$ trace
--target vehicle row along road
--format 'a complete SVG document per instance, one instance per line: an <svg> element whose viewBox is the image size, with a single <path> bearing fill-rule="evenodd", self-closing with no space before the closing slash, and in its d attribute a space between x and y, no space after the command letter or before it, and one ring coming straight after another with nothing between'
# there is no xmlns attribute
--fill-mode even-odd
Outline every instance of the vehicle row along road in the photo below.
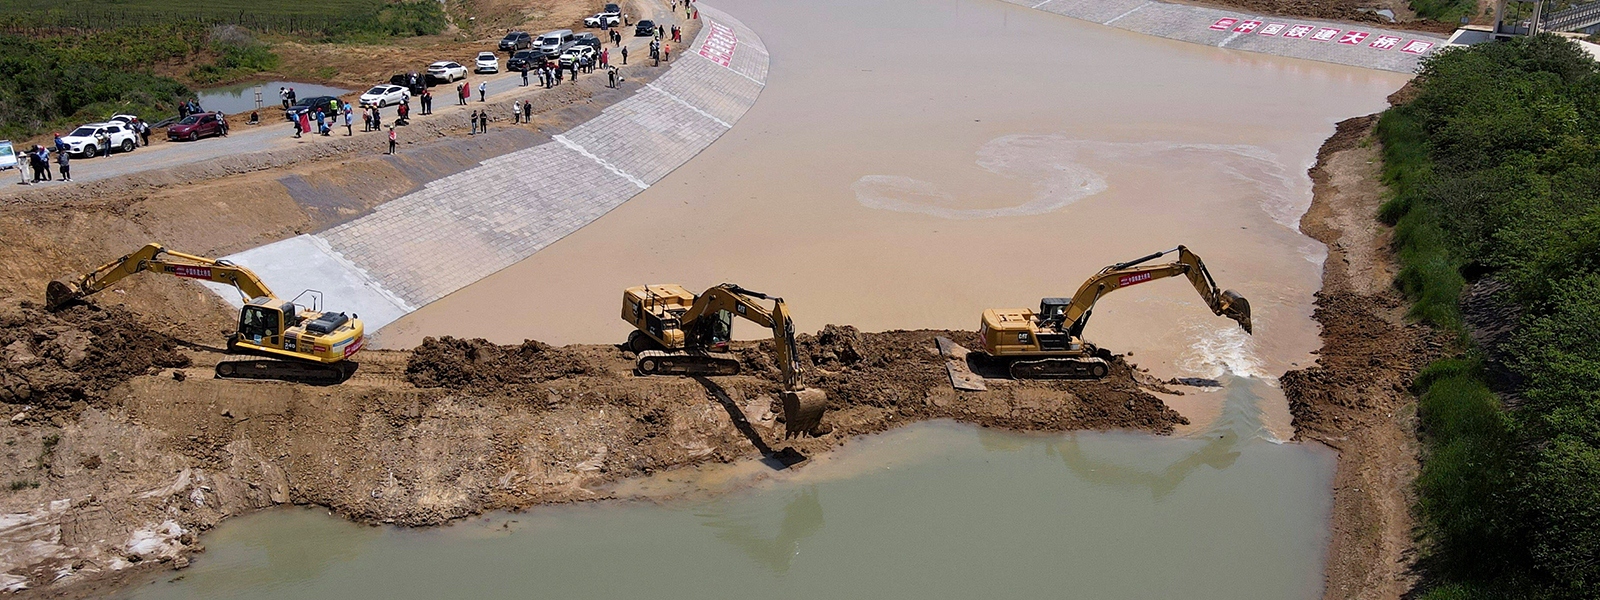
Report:
<svg viewBox="0 0 1600 600"><path fill-rule="evenodd" d="M73 162L74 181L83 184L144 171L180 166L215 158L324 142L321 136L307 135L295 139L293 125L283 118L281 110L276 104L261 109L262 125L245 125L238 115L229 119L230 131L229 136L202 139L194 142L173 142L154 147L142 147L131 153L117 153L108 158L81 159ZM487 82L488 99L493 101L521 87L521 73L503 71L497 74L469 74L465 81L472 86L473 100L466 106L458 106L453 95L458 82L434 85L434 114L423 116L413 97L412 116L413 122L424 122L480 108L477 91L478 82ZM651 38L634 36L632 26L621 28L624 43L630 54L629 67L648 68L648 44ZM674 24L682 24L681 15L674 15L664 6L652 8L651 18L668 29ZM530 86L520 90L525 94L536 94L542 91L533 84L537 77L530 72ZM395 107L387 107L382 113L386 124L395 119ZM456 61L471 68L473 57L460 57ZM166 136L165 128L151 131L151 138ZM485 50L493 50L497 39L486 43ZM400 141L405 142L405 129L399 128ZM502 70L508 56L500 52ZM598 71L586 77L605 77ZM615 54L615 49L609 42L604 45ZM342 131L329 137L344 137ZM668 62L657 68L668 68ZM360 127L359 117L354 126ZM452 60L449 56L438 60Z"/></svg>

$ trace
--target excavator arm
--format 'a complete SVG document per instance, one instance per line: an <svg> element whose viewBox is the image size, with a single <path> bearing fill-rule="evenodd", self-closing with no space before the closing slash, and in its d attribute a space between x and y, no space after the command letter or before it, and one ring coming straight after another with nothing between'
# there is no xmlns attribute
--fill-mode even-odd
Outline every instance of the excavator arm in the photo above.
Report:
<svg viewBox="0 0 1600 600"><path fill-rule="evenodd" d="M724 310L771 330L777 361L782 373L782 403L785 415L786 433L791 436L814 431L820 424L827 403L826 394L821 390L804 388L800 382L800 364L795 339L794 326L783 298L748 290L734 284L725 283L710 289L698 296L688 311L681 317L686 326ZM774 304L770 310L760 304L757 300L770 300Z"/></svg>
<svg viewBox="0 0 1600 600"><path fill-rule="evenodd" d="M1094 306L1100 298L1114 291L1137 284L1180 275L1186 276L1213 313L1236 321L1248 333L1252 332L1250 305L1244 297L1233 291L1219 289L1201 259L1186 247L1181 245L1175 249L1151 254L1132 261L1107 266L1081 286L1061 313L1044 317L1053 321L1050 325L1064 328L1074 336L1080 337ZM1144 264L1171 253L1179 254L1175 262L1151 265Z"/></svg>
<svg viewBox="0 0 1600 600"><path fill-rule="evenodd" d="M54 309L103 290L126 277L144 271L155 272L231 285L240 292L246 301L259 297L275 297L263 282L251 271L223 260L212 259L166 250L161 244L151 243L136 251L106 264L74 281L55 280L48 284L46 294L46 308Z"/></svg>
<svg viewBox="0 0 1600 600"><path fill-rule="evenodd" d="M712 288L699 296L691 307L681 318L685 324L696 323L700 318L715 314L720 311L727 311L771 330L778 363L782 372L785 389L795 389L798 385L800 366L795 344L794 328L783 299L745 289L733 284L725 283ZM770 311L755 300L772 300L774 306Z"/></svg>

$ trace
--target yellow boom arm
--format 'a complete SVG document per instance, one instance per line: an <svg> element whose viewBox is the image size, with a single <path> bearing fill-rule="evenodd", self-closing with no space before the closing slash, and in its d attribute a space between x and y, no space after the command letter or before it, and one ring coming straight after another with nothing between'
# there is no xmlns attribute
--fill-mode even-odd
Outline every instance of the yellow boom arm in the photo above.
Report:
<svg viewBox="0 0 1600 600"><path fill-rule="evenodd" d="M75 281L52 281L47 288L46 303L48 308L57 308L67 303L101 291L127 276L144 271L156 272L232 285L243 295L246 301L259 297L275 297L262 281L250 270L225 261L196 256L167 250L160 244L152 243L132 253L100 267Z"/></svg>
<svg viewBox="0 0 1600 600"><path fill-rule="evenodd" d="M1132 261L1107 266L1081 286L1062 313L1051 317L1057 327L1069 324L1069 334L1080 336L1095 303L1102 297L1116 290L1146 282L1184 274L1214 314L1235 320L1248 333L1252 332L1252 327L1249 302L1232 290L1219 290L1206 267L1198 256L1181 244L1173 250L1155 253ZM1165 264L1143 266L1139 265L1175 252L1179 255L1177 261Z"/></svg>
<svg viewBox="0 0 1600 600"><path fill-rule="evenodd" d="M771 329L778 362L782 371L783 383L786 390L798 390L800 366L795 344L794 327L783 299L744 289L734 284L724 283L708 290L696 298L694 303L681 319L684 324L695 323L699 318L725 310L733 314ZM774 306L770 311L758 303L757 299L774 301Z"/></svg>

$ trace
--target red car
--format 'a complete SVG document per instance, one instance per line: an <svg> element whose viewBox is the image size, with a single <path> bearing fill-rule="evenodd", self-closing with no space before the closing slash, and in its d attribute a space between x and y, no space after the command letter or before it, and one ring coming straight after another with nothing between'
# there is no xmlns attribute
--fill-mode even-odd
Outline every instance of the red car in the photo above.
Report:
<svg viewBox="0 0 1600 600"><path fill-rule="evenodd" d="M223 113L202 113L187 116L167 129L167 137L172 141L183 140L194 141L207 136L226 135L228 126Z"/></svg>

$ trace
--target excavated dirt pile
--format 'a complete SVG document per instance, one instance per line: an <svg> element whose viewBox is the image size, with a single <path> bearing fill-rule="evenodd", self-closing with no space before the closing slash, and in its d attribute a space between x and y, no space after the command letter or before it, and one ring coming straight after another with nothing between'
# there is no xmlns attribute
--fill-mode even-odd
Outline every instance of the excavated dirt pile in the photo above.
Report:
<svg viewBox="0 0 1600 600"><path fill-rule="evenodd" d="M1100 380L1009 381L991 379L988 392L965 392L953 390L934 340L941 335L969 348L979 347L975 331L927 330L862 333L850 326L829 325L816 335L796 336L802 360L809 368L806 384L827 391L832 409L868 408L891 412L915 420L945 418L1019 430L1104 429L1125 428L1166 433L1188 420L1136 384L1133 368L1120 357L1114 358L1110 375ZM874 421L865 429L841 413L835 421L852 434L882 430L894 424L892 420Z"/></svg>
<svg viewBox="0 0 1600 600"><path fill-rule="evenodd" d="M458 389L490 391L507 386L536 383L577 376L602 376L610 374L610 370L600 357L568 348L559 348L531 339L519 345L499 346L480 338L470 340L445 336L438 338L429 337L413 350L406 366L406 378L417 387L428 388L441 387Z"/></svg>
<svg viewBox="0 0 1600 600"><path fill-rule="evenodd" d="M103 307L87 304L72 306L58 312L51 312L28 300L7 299L0 304L0 402L34 406L53 411L72 409L78 403L98 403L111 388L133 376L145 374L157 369L189 366L190 359L177 351L177 340L141 325L136 317L120 307Z"/></svg>

